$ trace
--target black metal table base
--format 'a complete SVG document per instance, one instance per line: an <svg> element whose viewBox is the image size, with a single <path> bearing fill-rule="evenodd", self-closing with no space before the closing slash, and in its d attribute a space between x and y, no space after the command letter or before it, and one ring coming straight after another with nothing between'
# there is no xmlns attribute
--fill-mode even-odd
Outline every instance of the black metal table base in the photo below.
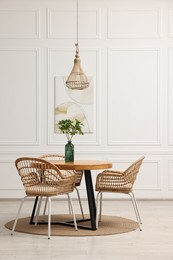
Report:
<svg viewBox="0 0 173 260"><path fill-rule="evenodd" d="M91 228L92 230L96 230L97 229L96 226L96 210L95 199L92 180L91 173L91 171L89 170L85 170L84 172L85 176L86 188L87 192L88 202L89 209L91 222Z"/></svg>
<svg viewBox="0 0 173 260"><path fill-rule="evenodd" d="M34 224L34 221L33 221L35 214L36 209L38 201L38 198L40 197L36 196L33 208L30 220L30 224Z"/></svg>
<svg viewBox="0 0 173 260"><path fill-rule="evenodd" d="M72 220L65 222L55 221L51 222L51 225L62 225L69 226L74 228L75 227L74 224L73 220ZM92 230L92 228L87 226L81 225L76 224L78 225L76 226L81 229L90 230ZM80 219L75 221L78 223L82 222L91 221L91 219L90 219ZM37 225L46 225L49 223L46 221L41 221L37 222ZM34 221L29 223L34 225L35 223Z"/></svg>

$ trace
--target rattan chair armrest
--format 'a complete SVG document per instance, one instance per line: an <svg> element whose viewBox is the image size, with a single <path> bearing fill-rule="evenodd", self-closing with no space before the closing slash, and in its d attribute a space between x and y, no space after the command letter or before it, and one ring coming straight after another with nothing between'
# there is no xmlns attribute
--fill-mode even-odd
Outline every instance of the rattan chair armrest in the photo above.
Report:
<svg viewBox="0 0 173 260"><path fill-rule="evenodd" d="M104 170L103 172L98 175L106 175L113 176L111 175L116 176L123 176L124 174L124 172L112 170Z"/></svg>
<svg viewBox="0 0 173 260"><path fill-rule="evenodd" d="M96 186L100 186L100 184L105 185L107 184L105 183L109 183L109 186L114 186L118 183L120 184L121 182L121 184L125 183L129 183L128 182L125 177L123 172L119 171L108 171L106 170L101 173L97 175L96 182Z"/></svg>
<svg viewBox="0 0 173 260"><path fill-rule="evenodd" d="M116 180L121 180L125 181L125 179L123 175L117 175L113 173L108 173L104 174L102 173L98 175L96 179L97 182L107 181L111 180L112 183L118 181Z"/></svg>
<svg viewBox="0 0 173 260"><path fill-rule="evenodd" d="M121 187L129 184L129 181L127 181L123 173L124 172L114 171L104 171L97 176L96 181L96 191L106 190L109 191L113 191L118 188L119 190L120 188Z"/></svg>

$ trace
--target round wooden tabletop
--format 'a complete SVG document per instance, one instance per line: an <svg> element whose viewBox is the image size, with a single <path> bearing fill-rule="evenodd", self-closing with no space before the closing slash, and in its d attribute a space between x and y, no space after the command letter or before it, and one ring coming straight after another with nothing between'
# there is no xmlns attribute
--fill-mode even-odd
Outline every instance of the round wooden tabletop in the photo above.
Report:
<svg viewBox="0 0 173 260"><path fill-rule="evenodd" d="M51 163L55 165L60 169L65 170L92 170L103 169L112 168L112 163L106 161L96 160L76 160L73 162L66 162L63 160L52 160Z"/></svg>

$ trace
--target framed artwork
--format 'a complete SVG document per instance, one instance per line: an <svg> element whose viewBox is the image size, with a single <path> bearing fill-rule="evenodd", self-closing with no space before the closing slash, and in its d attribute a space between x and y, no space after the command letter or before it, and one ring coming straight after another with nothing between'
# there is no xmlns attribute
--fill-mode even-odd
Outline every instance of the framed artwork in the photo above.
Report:
<svg viewBox="0 0 173 260"><path fill-rule="evenodd" d="M73 120L77 119L84 124L83 131L85 133L93 133L94 113L93 114L94 106L94 102L93 81L93 77L88 77L90 83L89 87L83 90L72 90L66 87L66 84L65 84L67 77L60 76L56 76L55 79L55 108L54 113L55 117L54 124L55 133L60 133L59 129L57 125L60 120L70 119Z"/></svg>

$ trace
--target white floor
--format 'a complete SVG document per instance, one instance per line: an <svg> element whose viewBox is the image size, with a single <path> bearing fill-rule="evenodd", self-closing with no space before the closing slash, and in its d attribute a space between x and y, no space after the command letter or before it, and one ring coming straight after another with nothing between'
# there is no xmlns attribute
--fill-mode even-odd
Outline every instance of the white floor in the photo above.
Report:
<svg viewBox="0 0 173 260"><path fill-rule="evenodd" d="M83 260L87 259L94 260L100 259L109 260L156 260L173 260L173 201L139 201L138 203L143 223L143 231L136 230L128 233L116 235L96 237L52 237L49 241L46 236L40 236L21 233L15 233L14 236L10 236L10 231L4 227L5 223L14 218L20 201L12 201L7 200L3 201L0 201L0 260L9 260L13 259L22 260L26 260L30 259L35 260L47 260L51 259L70 260ZM114 215L135 219L135 215L130 201L119 201L104 201L103 208L103 214ZM53 211L63 213L68 209L65 201L53 201ZM33 204L32 200L25 203L21 216L28 216ZM77 201L74 201L76 211L78 212ZM86 201L83 202L85 210L87 209Z"/></svg>

